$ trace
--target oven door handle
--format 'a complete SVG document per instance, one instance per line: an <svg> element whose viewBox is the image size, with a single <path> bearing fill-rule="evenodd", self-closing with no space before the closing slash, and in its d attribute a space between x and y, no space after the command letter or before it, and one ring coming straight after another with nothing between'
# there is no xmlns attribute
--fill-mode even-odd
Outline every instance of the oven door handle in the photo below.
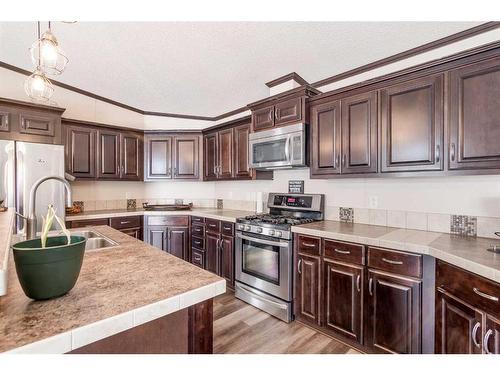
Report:
<svg viewBox="0 0 500 375"><path fill-rule="evenodd" d="M282 242L280 241L276 242L254 237L246 236L240 233L237 233L237 237L250 241L252 241L263 244L274 246L284 247L288 247L290 243L286 242Z"/></svg>

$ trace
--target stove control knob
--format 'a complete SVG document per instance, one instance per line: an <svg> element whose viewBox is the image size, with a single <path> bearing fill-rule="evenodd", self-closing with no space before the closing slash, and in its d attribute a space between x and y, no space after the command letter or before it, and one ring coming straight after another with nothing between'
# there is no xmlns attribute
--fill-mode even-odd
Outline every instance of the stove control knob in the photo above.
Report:
<svg viewBox="0 0 500 375"><path fill-rule="evenodd" d="M275 230L271 229L270 229L268 233L270 236L274 236L276 232Z"/></svg>
<svg viewBox="0 0 500 375"><path fill-rule="evenodd" d="M238 224L238 225L237 229L240 230L244 230L245 229L245 225L241 224Z"/></svg>
<svg viewBox="0 0 500 375"><path fill-rule="evenodd" d="M263 229L261 227L257 227L256 230L257 233L262 233L263 231Z"/></svg>
<svg viewBox="0 0 500 375"><path fill-rule="evenodd" d="M280 231L275 231L274 235L277 237L282 237L282 232Z"/></svg>
<svg viewBox="0 0 500 375"><path fill-rule="evenodd" d="M251 230L251 226L250 225L246 225L244 230L249 231Z"/></svg>

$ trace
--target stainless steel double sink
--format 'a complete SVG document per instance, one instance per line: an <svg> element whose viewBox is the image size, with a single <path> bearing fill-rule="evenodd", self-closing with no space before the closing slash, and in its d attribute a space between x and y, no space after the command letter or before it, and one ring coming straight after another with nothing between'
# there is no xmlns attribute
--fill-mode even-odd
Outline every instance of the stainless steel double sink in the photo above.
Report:
<svg viewBox="0 0 500 375"><path fill-rule="evenodd" d="M70 231L72 235L77 236L81 236L86 238L86 245L85 250L92 250L106 248L116 246L119 244L103 235L93 230L76 230L74 231Z"/></svg>

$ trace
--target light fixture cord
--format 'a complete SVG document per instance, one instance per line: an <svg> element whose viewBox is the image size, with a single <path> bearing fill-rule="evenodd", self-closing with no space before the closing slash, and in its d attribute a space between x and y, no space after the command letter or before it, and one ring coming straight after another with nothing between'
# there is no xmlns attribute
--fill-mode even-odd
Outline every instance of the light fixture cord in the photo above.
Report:
<svg viewBox="0 0 500 375"><path fill-rule="evenodd" d="M39 46L38 51L38 58L37 71L40 67L41 57L41 28L40 21L37 21L37 26L38 42Z"/></svg>

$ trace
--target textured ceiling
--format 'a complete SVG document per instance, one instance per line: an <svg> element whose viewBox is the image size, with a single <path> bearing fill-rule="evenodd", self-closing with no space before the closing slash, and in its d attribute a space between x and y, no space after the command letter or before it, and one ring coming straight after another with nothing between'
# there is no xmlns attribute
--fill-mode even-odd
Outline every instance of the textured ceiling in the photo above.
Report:
<svg viewBox="0 0 500 375"><path fill-rule="evenodd" d="M145 110L208 116L214 116L237 108L268 95L266 82L293 71L298 73L310 83L469 28L479 24L468 22L420 22L416 23L362 22L207 22L203 23L183 22L140 23L136 22L78 22L73 24L53 23L53 31L71 60L67 68L58 80L105 97ZM36 37L36 24L32 22L0 22L0 60L32 71L28 49Z"/></svg>

